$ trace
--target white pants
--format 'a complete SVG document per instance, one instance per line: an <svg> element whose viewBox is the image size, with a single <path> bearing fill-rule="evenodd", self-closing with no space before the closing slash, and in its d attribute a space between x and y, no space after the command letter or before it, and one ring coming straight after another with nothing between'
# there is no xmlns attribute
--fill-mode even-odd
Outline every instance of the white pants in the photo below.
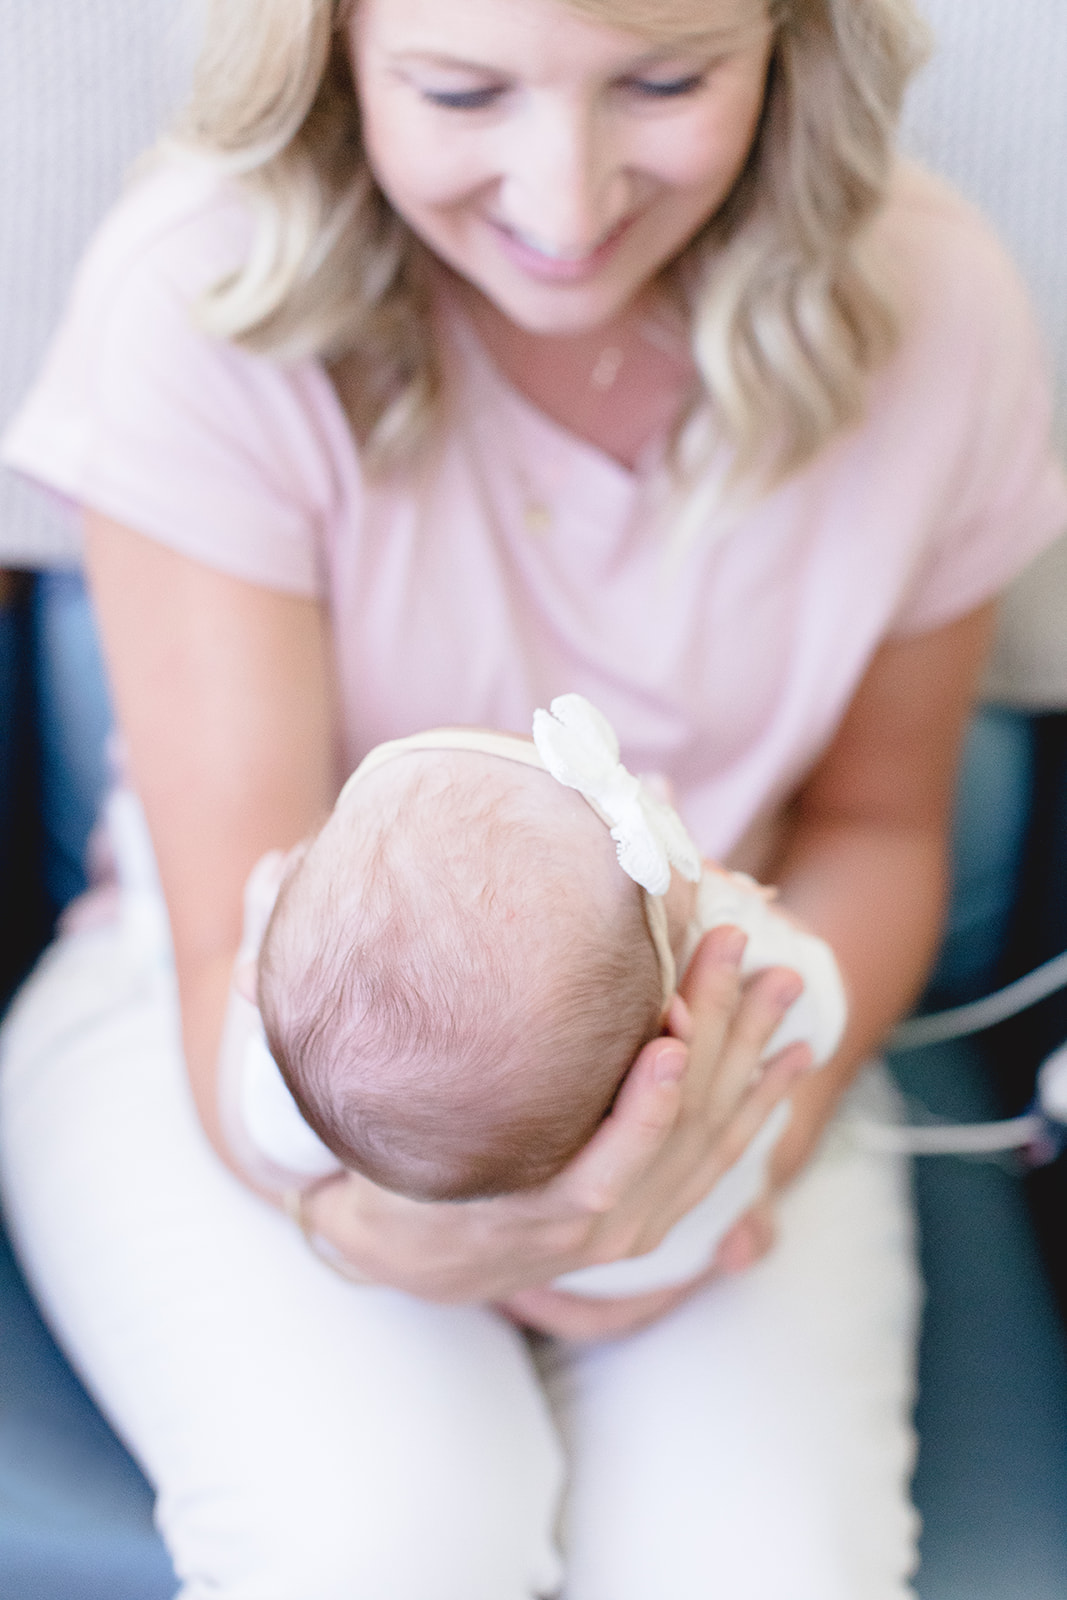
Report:
<svg viewBox="0 0 1067 1600"><path fill-rule="evenodd" d="M44 1309L85 1380L158 1489L158 1518L189 1600L517 1600L560 1593L571 1600L898 1600L910 1594L917 1524L906 1493L913 1449L909 1419L917 1297L905 1169L897 1159L864 1153L847 1134L848 1111L782 1209L781 1243L755 1270L716 1285L643 1334L589 1348L530 1341L483 1307L436 1308L392 1291L349 1286L312 1257L289 1222L245 1190L220 1164L201 1134L184 1081L171 977L107 928L70 936L53 948L17 1003L3 1036L0 1149L10 1229ZM876 1071L859 1090L869 1101L889 1094Z"/></svg>

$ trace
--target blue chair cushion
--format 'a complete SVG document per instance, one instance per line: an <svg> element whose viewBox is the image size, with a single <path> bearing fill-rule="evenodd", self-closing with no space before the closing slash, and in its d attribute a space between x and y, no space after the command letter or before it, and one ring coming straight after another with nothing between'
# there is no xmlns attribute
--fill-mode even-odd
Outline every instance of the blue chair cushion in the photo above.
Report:
<svg viewBox="0 0 1067 1600"><path fill-rule="evenodd" d="M918 1590L921 1600L1063 1600L1067 1593L1067 1345L1029 1217L1021 1174L1007 1161L979 1161L956 1157L924 1157L916 1160L914 1181L921 1237L921 1263L927 1291L919 1360L920 1388L916 1420L921 1445L913 1492L924 1522ZM985 1045L960 1041L898 1054L890 1060L902 1089L940 1116L961 1122L998 1117Z"/></svg>
<svg viewBox="0 0 1067 1600"><path fill-rule="evenodd" d="M6 1240L0 1232L0 1595L6 1600L172 1600L178 1585L168 1556L152 1521L152 1492L135 1463L104 1422L55 1345L29 1297Z"/></svg>

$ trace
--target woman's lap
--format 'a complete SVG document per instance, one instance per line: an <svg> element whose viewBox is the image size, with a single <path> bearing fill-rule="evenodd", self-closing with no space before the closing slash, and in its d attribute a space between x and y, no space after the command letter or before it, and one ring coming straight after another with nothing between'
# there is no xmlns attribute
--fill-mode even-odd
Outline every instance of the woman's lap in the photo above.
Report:
<svg viewBox="0 0 1067 1600"><path fill-rule="evenodd" d="M558 1581L553 1536L562 1473L559 1448L522 1338L479 1308L430 1308L396 1293L348 1286L311 1257L286 1219L254 1199L219 1164L197 1127L180 1068L169 978L105 930L79 935L57 950L14 1012L5 1038L2 1135L8 1214L31 1278L67 1349L160 1490L159 1517L191 1600L348 1600L364 1594L378 1600L529 1600ZM838 1143L788 1201L783 1246L755 1272L717 1286L670 1320L634 1338L587 1350L544 1346L539 1354L570 1457L567 1600L708 1600L720 1591L731 1600L898 1600L914 1539L906 1496L913 1281L900 1171Z"/></svg>
<svg viewBox="0 0 1067 1600"><path fill-rule="evenodd" d="M780 1243L754 1270L716 1284L678 1313L633 1338L574 1355L547 1347L541 1359L550 1394L558 1404L570 1459L567 1600L625 1600L653 1594L682 1600L900 1600L909 1593L918 1528L906 1491L915 1451L910 1419L917 1292L905 1174L897 1162L871 1161L841 1127L782 1207ZM854 1095L852 1113L893 1115L882 1081L875 1077Z"/></svg>
<svg viewBox="0 0 1067 1600"><path fill-rule="evenodd" d="M381 1600L522 1600L556 1579L550 1536L559 1490L559 1450L520 1335L479 1309L425 1307L394 1293L349 1286L313 1259L289 1222L244 1191L218 1163L196 1126L175 1051L173 1011L152 972L133 975L120 1018L107 1013L95 997L114 984L113 938L97 932L71 941L11 1016L4 1066L4 1161L11 1228L48 1315L100 1402L160 1489L159 1518L184 1582L183 1600L346 1600L363 1593ZM63 984L67 1016L52 1002Z"/></svg>

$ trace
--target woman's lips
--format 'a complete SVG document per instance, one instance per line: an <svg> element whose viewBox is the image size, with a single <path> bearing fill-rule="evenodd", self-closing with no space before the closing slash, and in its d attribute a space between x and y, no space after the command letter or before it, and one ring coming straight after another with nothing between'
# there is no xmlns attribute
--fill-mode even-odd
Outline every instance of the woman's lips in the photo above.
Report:
<svg viewBox="0 0 1067 1600"><path fill-rule="evenodd" d="M547 283L566 285L582 283L599 273L615 251L633 220L628 217L618 224L590 251L580 256L552 255L503 224L490 219L490 224L506 257L527 275Z"/></svg>

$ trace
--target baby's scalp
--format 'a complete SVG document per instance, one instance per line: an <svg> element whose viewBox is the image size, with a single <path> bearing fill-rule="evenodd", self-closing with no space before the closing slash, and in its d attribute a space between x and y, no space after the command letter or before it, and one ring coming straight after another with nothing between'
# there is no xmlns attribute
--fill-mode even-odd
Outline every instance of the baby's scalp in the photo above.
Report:
<svg viewBox="0 0 1067 1600"><path fill-rule="evenodd" d="M536 769L473 751L409 752L358 779L286 877L261 951L259 989L268 1040L303 1115L341 1160L383 1185L422 1198L459 1198L525 1187L549 1177L589 1139L640 1046L658 1030L662 1003L659 967L646 925L641 890L620 870L608 831L582 798Z"/></svg>

